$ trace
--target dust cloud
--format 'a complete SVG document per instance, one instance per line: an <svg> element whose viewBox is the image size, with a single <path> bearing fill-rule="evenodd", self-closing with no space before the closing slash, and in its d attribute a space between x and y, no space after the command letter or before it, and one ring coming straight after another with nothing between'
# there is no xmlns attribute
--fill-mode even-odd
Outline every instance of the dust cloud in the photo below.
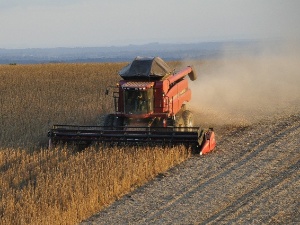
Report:
<svg viewBox="0 0 300 225"><path fill-rule="evenodd" d="M211 126L228 124L245 125L264 119L272 117L274 118L284 114L295 112L300 112L300 59L299 44L283 44L274 48L267 48L261 47L260 51L256 51L249 53L247 49L233 49L236 47L228 46L224 51L221 58L199 62L184 62L183 64L188 65L193 64L195 70L198 76L196 81L189 83L192 90L192 101L188 104L190 109L194 112L195 123L205 126Z"/></svg>

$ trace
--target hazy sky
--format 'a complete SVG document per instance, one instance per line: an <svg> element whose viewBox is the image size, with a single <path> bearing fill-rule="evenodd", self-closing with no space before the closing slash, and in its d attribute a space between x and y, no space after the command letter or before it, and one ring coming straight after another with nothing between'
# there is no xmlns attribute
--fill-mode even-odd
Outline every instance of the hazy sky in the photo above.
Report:
<svg viewBox="0 0 300 225"><path fill-rule="evenodd" d="M151 42L172 43L180 43L210 41L244 39L287 38L300 39L300 0L165 0L0 0L0 48L71 47L102 46L136 44L142 44Z"/></svg>

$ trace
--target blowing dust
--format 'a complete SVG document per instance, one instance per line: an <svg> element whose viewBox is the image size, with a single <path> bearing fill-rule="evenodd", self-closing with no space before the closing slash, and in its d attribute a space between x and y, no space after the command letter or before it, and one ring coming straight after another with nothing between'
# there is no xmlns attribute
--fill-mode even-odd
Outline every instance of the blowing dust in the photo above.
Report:
<svg viewBox="0 0 300 225"><path fill-rule="evenodd" d="M239 50L239 54L234 56L225 50L223 56L219 59L200 62L183 62L187 65L192 64L198 76L196 81L189 83L192 91L192 99L188 107L193 111L195 119L195 124L205 126L211 126L231 124L238 125L248 125L263 119L278 118L284 114L288 114L300 112L300 57L298 45L285 45L271 50L265 49L259 52L248 54L246 50L244 51Z"/></svg>

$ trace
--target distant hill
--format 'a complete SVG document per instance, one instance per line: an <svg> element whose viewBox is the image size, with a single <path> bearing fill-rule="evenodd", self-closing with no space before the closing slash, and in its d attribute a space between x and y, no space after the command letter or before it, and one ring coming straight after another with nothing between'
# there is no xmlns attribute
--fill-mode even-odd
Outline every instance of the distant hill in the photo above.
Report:
<svg viewBox="0 0 300 225"><path fill-rule="evenodd" d="M259 45L257 41L237 41L233 42L207 42L184 44L169 44L151 43L143 45L114 46L106 47L85 47L67 48L63 47L59 48L44 48L16 49L0 49L0 64L25 64L48 63L71 62L125 62L130 61L137 56L158 56L167 61L170 60L195 59L212 58L219 57L226 48L228 52L228 46L236 46L232 50L232 54L236 54L238 49L248 48L253 52L258 51Z"/></svg>

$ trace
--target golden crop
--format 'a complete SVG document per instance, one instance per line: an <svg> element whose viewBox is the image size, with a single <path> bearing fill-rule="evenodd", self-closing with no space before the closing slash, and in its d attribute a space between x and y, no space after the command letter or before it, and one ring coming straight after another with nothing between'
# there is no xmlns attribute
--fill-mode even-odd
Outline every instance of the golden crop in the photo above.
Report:
<svg viewBox="0 0 300 225"><path fill-rule="evenodd" d="M100 114L109 112L112 108L112 97L104 96L105 87L116 83L118 79L117 72L124 64L46 64L44 65L30 65L0 66L0 77L1 81L0 86L1 95L0 104L0 125L2 129L0 137L0 145L6 147L14 147L18 146L27 147L36 147L38 142L43 147L47 139L47 130L55 123L80 124L95 124L97 118Z"/></svg>
<svg viewBox="0 0 300 225"><path fill-rule="evenodd" d="M94 64L52 64L30 65L0 65L0 178L0 224L75 224L100 210L116 199L144 183L158 174L181 162L189 156L189 151L182 147L168 148L164 149L143 147L137 148L127 147L119 148L99 146L91 147L78 153L66 148L47 149L47 131L54 123L65 124L96 125L102 115L113 111L113 100L111 96L105 96L104 92L107 86L114 85L119 79L117 72L126 64L122 63L96 63Z"/></svg>

